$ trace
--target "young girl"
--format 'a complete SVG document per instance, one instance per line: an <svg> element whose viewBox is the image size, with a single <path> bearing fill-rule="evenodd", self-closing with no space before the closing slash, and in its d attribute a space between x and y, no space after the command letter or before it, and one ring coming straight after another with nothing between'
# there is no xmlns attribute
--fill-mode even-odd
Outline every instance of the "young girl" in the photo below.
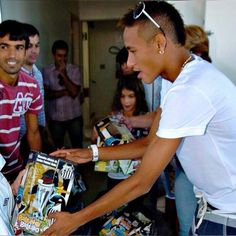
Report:
<svg viewBox="0 0 236 236"><path fill-rule="evenodd" d="M112 107L112 111L111 115L119 119L121 116L128 117L140 115L148 112L148 107L145 98L145 94L143 85L141 81L137 78L135 74L130 74L132 75L127 75L120 78L117 84L117 86L113 100ZM129 177L129 175L125 175L121 173L108 173L108 189L110 189L122 180ZM145 128L131 128L130 130L132 134L136 139L142 137L147 136L149 130Z"/></svg>

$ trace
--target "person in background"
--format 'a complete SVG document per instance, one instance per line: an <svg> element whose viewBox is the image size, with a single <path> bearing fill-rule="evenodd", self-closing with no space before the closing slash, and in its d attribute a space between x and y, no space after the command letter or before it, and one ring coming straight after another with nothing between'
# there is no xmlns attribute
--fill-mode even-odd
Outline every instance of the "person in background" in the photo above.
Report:
<svg viewBox="0 0 236 236"><path fill-rule="evenodd" d="M118 119L121 115L125 117L136 116L141 114L145 114L148 110L147 103L146 103L144 90L142 82L137 78L135 74L129 74L131 75L122 76L117 82L117 87L113 99L111 116ZM120 173L108 173L108 190L112 189L112 188L122 180L127 178L131 175L127 175ZM131 128L130 131L133 136L136 139L147 136L149 129L145 128ZM95 137L98 137L97 132L94 132L93 139L93 144L95 141Z"/></svg>
<svg viewBox="0 0 236 236"><path fill-rule="evenodd" d="M68 63L68 55L69 49L68 45L65 41L61 40L56 40L52 46L52 53L54 60L54 64L49 65L43 68L42 72L44 81L45 91L45 95L47 102L47 114L49 122L49 129L51 133L54 144L56 148L62 148L64 145L64 140L66 132L68 132L72 148L80 147L80 149L83 145L83 123L81 103L80 99L81 85L81 78L79 68L75 65Z"/></svg>
<svg viewBox="0 0 236 236"><path fill-rule="evenodd" d="M124 47L117 53L116 58L116 63L117 67L116 74L116 78L118 79L126 75L132 74L134 73L133 68L127 65L128 52L126 48Z"/></svg>
<svg viewBox="0 0 236 236"><path fill-rule="evenodd" d="M185 45L186 49L190 50L190 52L199 56L205 60L209 62L213 62L212 61L209 55L209 40L207 34L202 27L201 27L197 25L186 25L185 29L186 31L186 40Z"/></svg>
<svg viewBox="0 0 236 236"><path fill-rule="evenodd" d="M20 171L24 167L24 163L23 159L27 157L21 157L20 150L20 117L25 115L27 138L31 150L41 151L41 141L37 117L42 108L42 97L41 97L38 83L32 78L20 70L24 62L26 50L29 44L29 39L27 34L25 33L24 24L13 20L5 20L0 25L0 98L1 96L0 105L0 152L6 161L6 163L2 170L2 172L8 180L9 182L13 182Z"/></svg>
<svg viewBox="0 0 236 236"><path fill-rule="evenodd" d="M158 107L160 103L161 80L157 79L159 80L155 80L152 84L147 84L143 83L144 88L145 92L145 97L148 107L149 111L145 115L141 115L128 117L121 116L120 119L121 124L122 122L126 124L129 128L136 127L141 127L143 128L150 127L155 116L155 112ZM116 62L118 65L117 74L117 78L119 78L123 75L136 74L137 77L137 73L133 72L133 67L127 64L128 56L128 51L124 46L118 53L116 57Z"/></svg>
<svg viewBox="0 0 236 236"><path fill-rule="evenodd" d="M62 212L53 213L48 217L55 218L55 223L43 234L48 235L68 234L78 227L103 214L124 204L149 191L154 182L176 153L187 176L194 185L199 198L198 208L192 228L192 235L236 235L236 161L235 157L236 147L236 87L226 76L211 64L199 57L189 52L185 47L185 30L183 21L180 14L174 6L164 1L145 1L139 3L134 10L130 10L121 20L124 31L123 36L125 45L129 52L128 64L133 65L135 71L139 71L137 76L147 83L151 83L159 75L164 79L172 82L172 86L164 97L152 128L147 137L128 144L101 148L95 151L82 149L62 150L55 151L52 155L59 156L81 163L93 160L105 160L121 158L125 155L131 159L137 158L144 153L140 166L132 176L118 184L110 191L99 199L80 211L73 214Z"/></svg>
<svg viewBox="0 0 236 236"><path fill-rule="evenodd" d="M36 63L40 52L40 37L39 32L33 25L26 23L25 22L24 26L27 36L28 34L29 40L29 46L26 52L24 63L21 69L21 71L25 73L35 79L39 85L40 89L40 93L42 98L43 105L42 107L42 111L37 115L39 128L40 132L42 138L43 131L46 125L45 117L44 102L44 91L43 80L42 75L40 71L37 67L35 63ZM29 148L29 147L26 136L26 128L25 117L21 115L21 127L20 131L21 141L21 151L22 155L28 156Z"/></svg>

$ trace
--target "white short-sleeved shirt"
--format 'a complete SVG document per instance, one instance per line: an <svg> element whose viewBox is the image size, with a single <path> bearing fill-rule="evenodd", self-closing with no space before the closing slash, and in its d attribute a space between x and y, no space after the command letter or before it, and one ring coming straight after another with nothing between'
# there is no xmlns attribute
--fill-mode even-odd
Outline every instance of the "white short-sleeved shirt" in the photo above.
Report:
<svg viewBox="0 0 236 236"><path fill-rule="evenodd" d="M8 182L1 172L0 173L0 235L14 235L14 233L13 229L11 225L11 216L13 209L14 204L14 200L11 188ZM1 170L5 164L5 161L1 154L0 155L0 172Z"/></svg>
<svg viewBox="0 0 236 236"><path fill-rule="evenodd" d="M188 177L195 186L198 191L202 192L209 203L220 210L228 212L236 212L236 88L230 80L209 63L196 56L194 60L188 63L167 92L161 104L162 112L157 136L165 138L183 138L177 152L178 157Z"/></svg>

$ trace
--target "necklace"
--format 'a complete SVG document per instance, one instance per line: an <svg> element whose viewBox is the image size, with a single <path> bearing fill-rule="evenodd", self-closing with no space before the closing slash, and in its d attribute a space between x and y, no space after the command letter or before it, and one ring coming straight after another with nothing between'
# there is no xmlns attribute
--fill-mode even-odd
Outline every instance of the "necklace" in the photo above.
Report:
<svg viewBox="0 0 236 236"><path fill-rule="evenodd" d="M185 61L182 66L181 69L181 71L184 69L185 65L193 59L192 53Z"/></svg>

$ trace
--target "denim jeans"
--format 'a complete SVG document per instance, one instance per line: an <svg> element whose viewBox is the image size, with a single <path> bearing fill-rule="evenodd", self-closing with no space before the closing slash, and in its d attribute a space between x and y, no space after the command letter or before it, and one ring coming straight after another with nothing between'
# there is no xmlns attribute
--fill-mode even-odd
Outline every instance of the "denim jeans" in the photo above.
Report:
<svg viewBox="0 0 236 236"><path fill-rule="evenodd" d="M66 121L50 121L49 123L49 127L51 134L55 147L56 148L62 148L64 145L64 140L66 132L68 132L72 148L82 148L83 146L83 120L82 116Z"/></svg>
<svg viewBox="0 0 236 236"><path fill-rule="evenodd" d="M235 224L235 228L230 227L222 224L220 224L206 220L203 220L200 226L196 231L194 234L191 229L190 234L191 235L197 236L204 235L220 235L225 236L232 235L236 235L236 226Z"/></svg>
<svg viewBox="0 0 236 236"><path fill-rule="evenodd" d="M175 197L177 214L179 222L179 236L185 236L189 235L189 231L191 227L193 221L196 208L197 204L197 200L193 191L193 186L191 182L188 179L186 175L179 165L176 166L175 183Z"/></svg>

